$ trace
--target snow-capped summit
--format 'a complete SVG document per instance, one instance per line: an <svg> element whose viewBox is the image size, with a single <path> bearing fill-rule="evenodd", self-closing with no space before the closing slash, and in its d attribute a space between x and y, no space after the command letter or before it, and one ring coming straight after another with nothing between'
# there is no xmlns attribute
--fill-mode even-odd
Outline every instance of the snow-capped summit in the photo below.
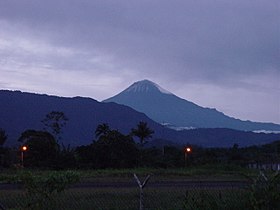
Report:
<svg viewBox="0 0 280 210"><path fill-rule="evenodd" d="M157 84L149 80L142 80L134 83L122 92L146 92L152 91L150 92L158 91L165 94L172 94L172 93L164 89Z"/></svg>

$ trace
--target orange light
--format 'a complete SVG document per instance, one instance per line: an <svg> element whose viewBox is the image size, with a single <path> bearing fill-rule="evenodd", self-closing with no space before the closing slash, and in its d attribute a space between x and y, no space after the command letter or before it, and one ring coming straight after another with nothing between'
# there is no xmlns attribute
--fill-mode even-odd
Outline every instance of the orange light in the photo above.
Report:
<svg viewBox="0 0 280 210"><path fill-rule="evenodd" d="M27 146L23 146L22 149L24 151L28 150L27 149Z"/></svg>
<svg viewBox="0 0 280 210"><path fill-rule="evenodd" d="M189 147L188 146L185 150L186 153L190 153L191 152L191 148Z"/></svg>

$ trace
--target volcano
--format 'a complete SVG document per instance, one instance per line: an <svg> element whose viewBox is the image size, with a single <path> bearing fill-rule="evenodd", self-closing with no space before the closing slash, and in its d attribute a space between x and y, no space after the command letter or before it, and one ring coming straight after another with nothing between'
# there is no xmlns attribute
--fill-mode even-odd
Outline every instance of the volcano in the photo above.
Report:
<svg viewBox="0 0 280 210"><path fill-rule="evenodd" d="M178 130L182 129L199 128L227 128L246 131L256 131L260 130L273 131L280 131L280 125L272 123L268 123L245 121L228 116L221 112L215 109L202 107L192 102L179 97L161 87L157 84L148 80L144 80L136 82L123 91L116 95L103 101L104 102L114 102L120 104L129 106L134 109L145 114L152 119L157 122Z"/></svg>

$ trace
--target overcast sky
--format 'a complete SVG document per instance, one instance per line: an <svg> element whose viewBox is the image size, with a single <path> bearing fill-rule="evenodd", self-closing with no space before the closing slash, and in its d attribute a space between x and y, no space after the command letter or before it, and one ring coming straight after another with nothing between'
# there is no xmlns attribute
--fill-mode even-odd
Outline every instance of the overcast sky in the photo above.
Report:
<svg viewBox="0 0 280 210"><path fill-rule="evenodd" d="M6 89L65 96L82 96L91 97L100 101L117 94L135 81L149 79L178 96L203 106L215 108L231 116L245 120L280 123L280 5L279 0L154 0L41 0L0 0L0 89Z"/></svg>

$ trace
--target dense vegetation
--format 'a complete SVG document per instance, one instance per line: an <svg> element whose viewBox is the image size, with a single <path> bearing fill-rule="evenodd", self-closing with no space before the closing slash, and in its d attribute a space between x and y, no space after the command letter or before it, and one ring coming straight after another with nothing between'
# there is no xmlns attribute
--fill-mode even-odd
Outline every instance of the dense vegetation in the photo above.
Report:
<svg viewBox="0 0 280 210"><path fill-rule="evenodd" d="M167 202L162 209L170 205L170 209L174 208L187 209L245 209L279 209L279 173L265 174L261 172L258 176L254 171L239 166L246 166L250 163L280 163L280 140L266 145L241 148L235 143L231 148L205 148L194 145L151 147L147 147L147 143L154 133L145 122L139 122L128 134L124 134L115 129L111 129L109 125L105 123L98 125L93 135L93 140L91 144L71 148L60 143L61 134L68 119L62 112L50 112L42 122L45 126L44 130L27 129L18 137L19 148L13 148L3 147L8 138L4 129L0 129L0 155L1 167L11 168L16 167L27 168L23 170L6 170L1 174L0 181L15 183L21 182L24 187L24 193L11 191L9 196L1 200L6 206L17 207L22 206L29 209L61 209L60 204L64 207L71 202L76 201L70 205L79 205L80 210L85 204L85 199L81 199L82 202L77 203L77 196L89 197L88 189L81 189L82 194L70 194L72 190L66 190L71 184L76 183L80 180L87 182L93 181L110 182L115 179L119 182L119 177L124 181L131 180L132 172L136 170L138 175L143 176L150 173L159 181L186 178L190 177L202 180L204 175L213 179L217 174L218 180L229 179L232 180L250 180L253 184L245 190L241 189L216 189L207 191L194 188L183 193L176 188L167 188L165 193L156 188L145 192L149 196L146 201L149 205L171 199L173 202ZM112 189L89 189L94 191L90 196L96 198L89 201L91 208L95 203L97 198L102 197L101 202L108 203L108 195L112 195ZM132 189L129 193L127 188L121 202L126 202L125 206L131 204L136 191ZM11 197L25 201L20 204L15 204ZM80 169L78 170L56 171L58 169ZM96 208L100 208L101 204L96 204ZM43 169L57 169L55 170L36 170ZM120 203L120 209L124 209Z"/></svg>
<svg viewBox="0 0 280 210"><path fill-rule="evenodd" d="M92 144L81 146L74 148L66 147L57 143L52 135L46 131L26 130L19 139L22 143L28 147L28 151L20 151L20 149L14 148L0 147L1 159L1 163L2 167L9 167L16 164L20 165L22 164L26 167L35 167L61 169L66 168L122 168L147 167L166 168L182 167L186 165L197 165L222 163L230 163L245 166L249 163L275 163L280 161L280 140L270 144L259 146L255 146L244 148L239 148L237 144L230 148L203 148L192 145L192 152L184 156L184 148L179 147L167 146L160 148L148 148L136 143L131 135L125 135L115 130L109 130L108 133L100 135ZM21 164L21 152L24 156L24 162Z"/></svg>
<svg viewBox="0 0 280 210"><path fill-rule="evenodd" d="M12 148L4 147L4 144L8 137L3 129L0 129L0 158L2 167L8 167L17 165L19 167L62 169L76 168L83 169L126 168L144 167L165 168L169 168L182 167L188 165L194 165L215 164L219 163L226 164L236 164L244 167L250 163L280 163L280 140L266 145L241 148L235 143L231 148L205 148L194 145L176 146L146 147L146 143L153 134L155 132L149 128L146 122L141 122L127 134L123 134L117 130L111 129L109 125L105 123L99 125L93 134L93 140L91 144L80 146L73 148L60 144L60 135L68 119L63 112L58 112L54 111L46 115L42 122L45 126L43 131L30 129L23 132L19 138L20 148ZM190 147L192 151L186 152L186 146ZM27 147L26 151L22 150L23 146Z"/></svg>

